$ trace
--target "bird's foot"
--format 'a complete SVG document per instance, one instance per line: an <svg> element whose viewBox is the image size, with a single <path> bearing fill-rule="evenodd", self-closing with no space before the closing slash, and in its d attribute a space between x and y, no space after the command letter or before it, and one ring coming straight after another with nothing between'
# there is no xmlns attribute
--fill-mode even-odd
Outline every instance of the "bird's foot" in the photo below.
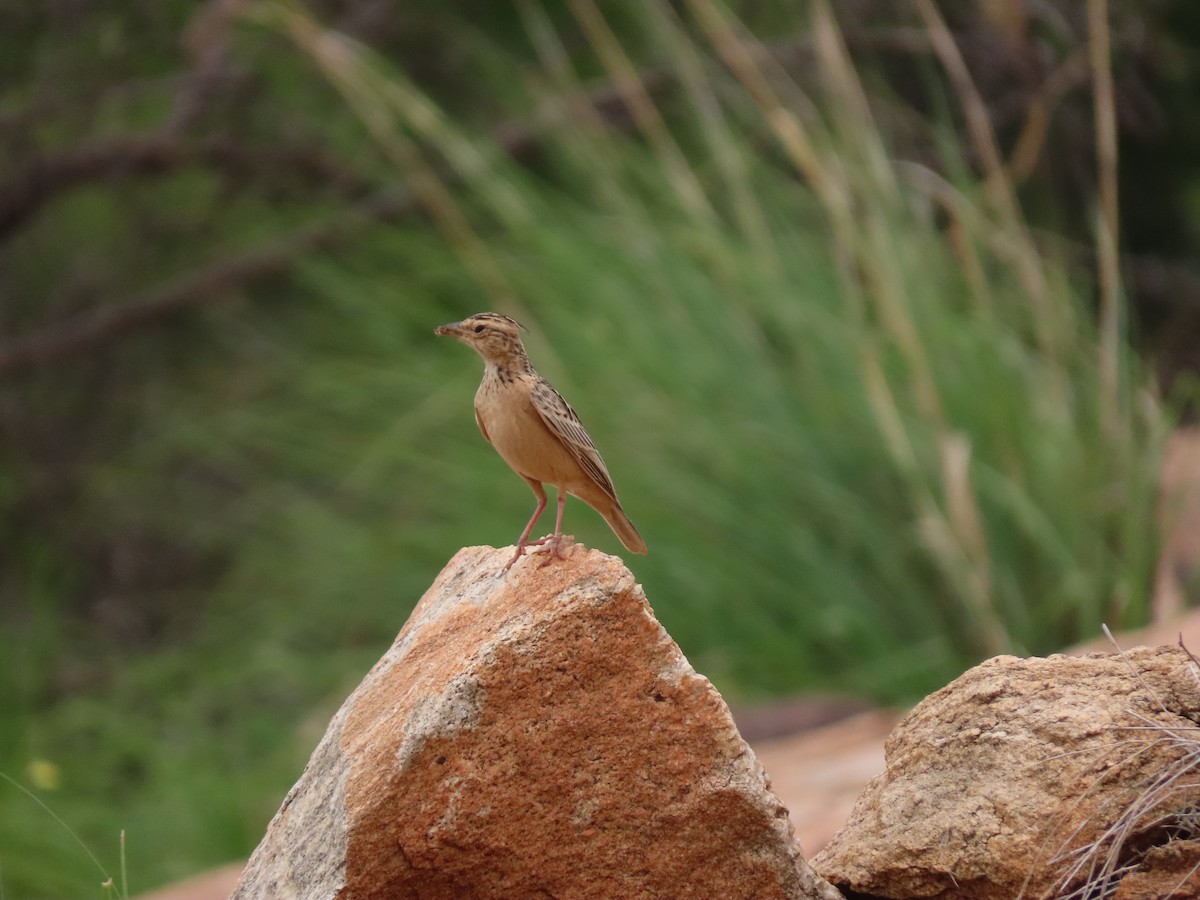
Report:
<svg viewBox="0 0 1200 900"><path fill-rule="evenodd" d="M567 551L576 544L573 535L553 534L536 539L519 541L514 554L500 572L501 576L508 571L519 559L526 554L527 548L538 547L545 556L540 566L544 566L554 559L563 560L567 558Z"/></svg>
<svg viewBox="0 0 1200 900"><path fill-rule="evenodd" d="M539 539L521 539L517 542L515 553L501 571L501 574L505 573L525 554L528 547L533 547L545 544L551 540L552 536L547 536Z"/></svg>
<svg viewBox="0 0 1200 900"><path fill-rule="evenodd" d="M544 567L553 559L566 560L567 552L574 546L575 542L573 535L554 534L546 536L537 542L542 545L542 551L545 555L540 567Z"/></svg>
<svg viewBox="0 0 1200 900"><path fill-rule="evenodd" d="M500 571L500 575L506 574L511 568L525 553L526 547L539 542L519 541L514 554Z"/></svg>

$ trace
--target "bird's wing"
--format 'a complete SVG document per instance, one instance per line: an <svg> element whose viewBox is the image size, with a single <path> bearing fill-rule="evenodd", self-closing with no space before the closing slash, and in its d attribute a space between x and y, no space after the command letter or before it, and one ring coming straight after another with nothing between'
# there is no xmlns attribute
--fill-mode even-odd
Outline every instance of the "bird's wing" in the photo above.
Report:
<svg viewBox="0 0 1200 900"><path fill-rule="evenodd" d="M491 444L491 440L484 425L482 420L479 415L478 410L475 410L475 418L477 425L483 436Z"/></svg>
<svg viewBox="0 0 1200 900"><path fill-rule="evenodd" d="M561 440L584 471L590 477L611 497L616 501L616 494L611 478L599 453L576 413L558 392L545 379L538 379L531 391L531 399L535 409L552 434Z"/></svg>

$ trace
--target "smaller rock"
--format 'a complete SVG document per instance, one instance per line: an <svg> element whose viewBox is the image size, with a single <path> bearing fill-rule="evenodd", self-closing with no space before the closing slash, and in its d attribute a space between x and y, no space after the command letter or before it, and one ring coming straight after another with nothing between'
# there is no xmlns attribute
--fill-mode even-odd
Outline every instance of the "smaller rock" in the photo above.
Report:
<svg viewBox="0 0 1200 900"><path fill-rule="evenodd" d="M1052 896L1107 896L1137 876L1147 893L1127 893L1131 897L1194 896L1200 884L1200 856L1181 864L1200 836L1191 829L1189 810L1200 810L1200 682L1191 659L1178 648L1162 647L1120 654L1022 659L1001 656L981 664L919 704L885 742L886 771L869 785L856 804L849 823L813 861L814 869L843 890L890 898L1038 898ZM1094 890L1086 886L1106 875L1105 858L1113 847L1121 869ZM1171 790L1156 798L1149 793L1171 772L1179 775ZM1127 840L1112 841L1124 821L1129 824Z"/></svg>

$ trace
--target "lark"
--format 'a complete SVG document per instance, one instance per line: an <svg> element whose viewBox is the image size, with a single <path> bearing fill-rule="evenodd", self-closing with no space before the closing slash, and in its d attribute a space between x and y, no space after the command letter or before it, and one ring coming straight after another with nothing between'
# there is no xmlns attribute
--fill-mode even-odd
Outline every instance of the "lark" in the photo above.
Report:
<svg viewBox="0 0 1200 900"><path fill-rule="evenodd" d="M543 545L550 557L563 558L562 518L568 493L582 500L600 513L629 552L646 554L646 545L620 504L611 477L595 445L571 406L531 365L520 336L521 326L512 318L494 313L481 313L458 322L437 327L435 334L450 336L474 349L484 359L484 374L474 399L475 420L485 439L492 444L504 461L529 484L538 502L518 541L515 553L504 568L505 572L532 546ZM529 536L548 503L543 483L557 487L557 515L554 534L532 541Z"/></svg>

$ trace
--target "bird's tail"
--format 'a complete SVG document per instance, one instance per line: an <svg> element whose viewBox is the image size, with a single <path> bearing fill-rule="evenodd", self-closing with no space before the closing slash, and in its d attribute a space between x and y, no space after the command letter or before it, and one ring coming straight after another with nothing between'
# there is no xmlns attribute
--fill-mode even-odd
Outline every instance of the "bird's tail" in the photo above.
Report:
<svg viewBox="0 0 1200 900"><path fill-rule="evenodd" d="M644 541L633 524L623 511L619 503L613 502L610 506L600 511L614 532L629 551L638 554L647 554L647 548Z"/></svg>

